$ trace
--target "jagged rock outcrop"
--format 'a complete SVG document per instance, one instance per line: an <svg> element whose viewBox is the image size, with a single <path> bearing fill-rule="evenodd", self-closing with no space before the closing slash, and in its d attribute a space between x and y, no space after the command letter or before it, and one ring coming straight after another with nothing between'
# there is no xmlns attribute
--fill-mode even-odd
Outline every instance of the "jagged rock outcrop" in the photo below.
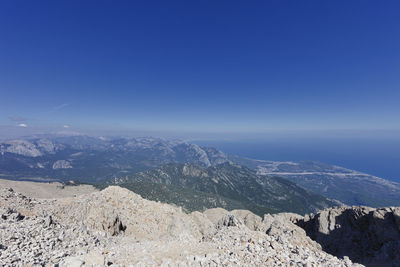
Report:
<svg viewBox="0 0 400 267"><path fill-rule="evenodd" d="M65 222L72 224L80 222L91 230L98 231L104 231L113 236L118 235L134 236L139 239L148 240L173 239L181 240L195 237L199 238L201 235L194 222L180 208L169 205L146 200L126 189L115 186L111 186L102 191L82 196L78 198L65 198L56 203L53 209L54 217Z"/></svg>
<svg viewBox="0 0 400 267"><path fill-rule="evenodd" d="M203 213L195 212L188 214L183 212L181 208L144 199L128 190L113 186L101 191L79 196L59 199L33 199L9 189L0 189L0 264L10 266L25 266L58 264L60 266L109 266L116 265L123 266L132 265L147 266L151 265L190 266L345 266L361 266L353 263L348 259L342 260L324 252L319 244L313 241L306 235L304 230L291 222L302 220L301 216L289 214L266 215L262 218L248 211L240 210L228 211L221 209L208 210Z"/></svg>
<svg viewBox="0 0 400 267"><path fill-rule="evenodd" d="M255 231L261 231L265 230L265 225L262 221L262 218L247 210L238 210L228 211L224 209L220 208L216 208L212 209L204 210L204 214L214 225L221 226L227 226L227 221L234 220L236 224L239 224L238 220L248 228Z"/></svg>
<svg viewBox="0 0 400 267"><path fill-rule="evenodd" d="M378 208L378 209L366 207L340 207L325 210L315 215L307 216L303 219L298 220L297 224L306 230L308 236L319 243L325 251L339 257L348 256L351 260L365 264L367 266L400 266L400 207Z"/></svg>
<svg viewBox="0 0 400 267"><path fill-rule="evenodd" d="M65 169L72 168L72 167L70 162L66 160L57 160L57 161L53 163L52 167L54 170L59 169Z"/></svg>

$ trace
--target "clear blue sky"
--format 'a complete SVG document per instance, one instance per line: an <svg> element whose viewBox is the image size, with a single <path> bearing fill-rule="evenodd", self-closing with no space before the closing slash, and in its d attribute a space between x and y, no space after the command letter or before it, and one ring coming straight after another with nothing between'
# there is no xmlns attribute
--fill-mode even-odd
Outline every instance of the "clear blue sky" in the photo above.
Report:
<svg viewBox="0 0 400 267"><path fill-rule="evenodd" d="M400 1L331 1L127 1L29 1L5 0L0 2L0 126L24 124L29 127L61 127L68 124L71 128L134 129L163 131L222 132L260 132L273 130L366 129L400 129Z"/></svg>

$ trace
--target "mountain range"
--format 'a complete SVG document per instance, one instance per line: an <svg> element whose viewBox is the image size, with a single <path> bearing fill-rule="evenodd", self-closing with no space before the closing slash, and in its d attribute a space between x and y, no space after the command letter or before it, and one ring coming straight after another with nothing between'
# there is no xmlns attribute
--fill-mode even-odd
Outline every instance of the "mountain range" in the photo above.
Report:
<svg viewBox="0 0 400 267"><path fill-rule="evenodd" d="M156 200L179 204L192 211L199 208L220 207L247 208L259 214L266 211L292 211L303 213L340 203L348 205L363 205L375 207L400 205L400 184L370 175L336 166L313 161L289 162L282 162L251 159L228 155L215 148L199 146L185 141L146 137L138 138L112 138L81 136L52 135L5 141L0 144L0 177L14 180L59 181L65 182L71 180L96 184L100 187L104 184L117 183ZM196 202L192 196L197 196Z"/></svg>
<svg viewBox="0 0 400 267"><path fill-rule="evenodd" d="M86 182L103 182L115 177L119 177L161 166L167 163L184 163L188 162L207 167L228 161L227 156L222 152L212 148L202 148L197 145L181 141L173 141L156 138L116 138L112 139L83 136L46 136L46 138L40 138L12 140L0 143L0 176L5 178L56 181L78 180Z"/></svg>

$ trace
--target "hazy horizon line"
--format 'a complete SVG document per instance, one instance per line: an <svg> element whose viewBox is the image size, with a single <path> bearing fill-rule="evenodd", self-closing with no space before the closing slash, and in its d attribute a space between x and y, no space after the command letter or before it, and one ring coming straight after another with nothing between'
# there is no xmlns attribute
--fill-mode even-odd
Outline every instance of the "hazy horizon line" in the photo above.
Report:
<svg viewBox="0 0 400 267"><path fill-rule="evenodd" d="M245 140L259 140L273 138L277 139L284 138L352 138L391 138L400 139L400 129L328 129L324 128L318 129L300 129L296 128L288 129L274 129L272 128L267 131L213 131L203 131L165 130L124 128L118 129L103 128L103 129L64 127L35 127L12 125L0 125L0 139L7 139L21 137L28 137L34 135L81 135L94 136L117 137L140 137L147 136L169 138L174 138L194 140L218 140L233 141L242 139Z"/></svg>

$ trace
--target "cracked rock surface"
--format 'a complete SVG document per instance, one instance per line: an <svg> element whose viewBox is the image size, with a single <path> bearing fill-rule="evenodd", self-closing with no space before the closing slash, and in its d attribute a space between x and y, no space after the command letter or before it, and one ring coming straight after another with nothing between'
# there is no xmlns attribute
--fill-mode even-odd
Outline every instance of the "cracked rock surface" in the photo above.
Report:
<svg viewBox="0 0 400 267"><path fill-rule="evenodd" d="M345 257L340 259L323 251L321 245L309 238L305 230L293 223L305 219L299 215L287 213L273 215L267 214L262 218L244 210L227 211L222 209L213 209L202 212L184 213L181 208L166 204L147 200L132 192L117 186L111 186L102 191L72 197L48 199L36 199L28 197L9 188L0 189L0 265L5 266L166 266L313 266L362 266Z"/></svg>

